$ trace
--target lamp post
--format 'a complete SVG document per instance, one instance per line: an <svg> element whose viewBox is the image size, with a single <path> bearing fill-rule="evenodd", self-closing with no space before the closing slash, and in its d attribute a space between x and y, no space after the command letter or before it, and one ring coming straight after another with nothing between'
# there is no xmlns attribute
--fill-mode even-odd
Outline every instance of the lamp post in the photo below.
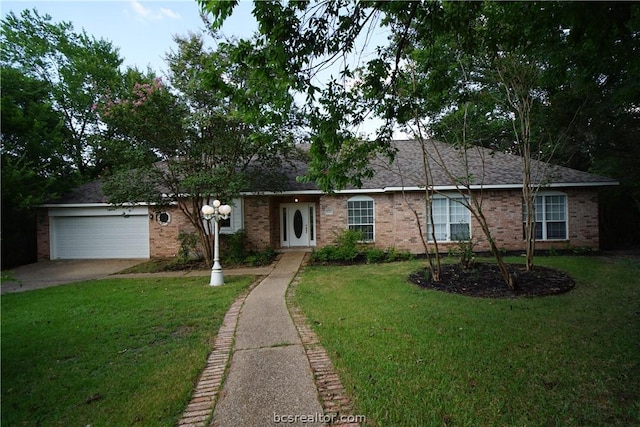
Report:
<svg viewBox="0 0 640 427"><path fill-rule="evenodd" d="M214 200L212 204L214 206L204 205L201 210L204 217L208 222L213 220L214 226L214 258L211 273L210 286L219 286L224 284L224 279L222 269L219 260L219 219L228 219L231 212L231 207L228 205L221 205L220 200Z"/></svg>

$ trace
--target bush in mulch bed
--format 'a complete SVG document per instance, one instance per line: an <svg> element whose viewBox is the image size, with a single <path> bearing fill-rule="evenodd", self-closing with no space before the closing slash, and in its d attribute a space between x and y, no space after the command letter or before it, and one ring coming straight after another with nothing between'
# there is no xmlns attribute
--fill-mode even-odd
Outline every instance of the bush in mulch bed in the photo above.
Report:
<svg viewBox="0 0 640 427"><path fill-rule="evenodd" d="M550 268L537 266L532 271L528 271L520 264L511 264L507 266L510 272L515 273L517 277L517 285L515 290L510 290L503 280L497 265L488 263L477 263L473 268L465 269L461 264L454 264L442 265L441 279L438 283L431 280L428 268L421 269L409 275L409 281L423 288L430 289L476 297L497 298L529 297L553 295L562 293L572 290L575 286L575 282L567 273Z"/></svg>

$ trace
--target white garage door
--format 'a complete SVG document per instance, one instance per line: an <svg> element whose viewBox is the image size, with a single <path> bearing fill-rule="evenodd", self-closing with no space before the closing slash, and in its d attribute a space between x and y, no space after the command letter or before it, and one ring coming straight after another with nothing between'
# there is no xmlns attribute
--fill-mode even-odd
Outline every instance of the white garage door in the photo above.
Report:
<svg viewBox="0 0 640 427"><path fill-rule="evenodd" d="M51 236L51 259L85 259L108 258L149 258L149 234L148 215L113 216L54 216L50 218Z"/></svg>

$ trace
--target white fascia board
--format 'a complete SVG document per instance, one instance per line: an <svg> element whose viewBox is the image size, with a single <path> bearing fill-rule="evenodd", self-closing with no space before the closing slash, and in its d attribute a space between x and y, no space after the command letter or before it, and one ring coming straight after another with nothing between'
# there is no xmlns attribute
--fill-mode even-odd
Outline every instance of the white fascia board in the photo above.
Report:
<svg viewBox="0 0 640 427"><path fill-rule="evenodd" d="M38 207L49 208L81 208L104 207L112 207L115 205L108 203L75 203L71 204L59 203L52 203L48 204L39 205ZM128 203L121 206L124 208L133 208L139 206L148 206L148 203L140 203L134 204Z"/></svg>
<svg viewBox="0 0 640 427"><path fill-rule="evenodd" d="M48 217L68 217L91 216L133 216L148 215L148 206L141 206L118 208L114 209L111 205L101 206L91 206L85 205L81 207L71 207L67 206L54 208L49 208L48 213Z"/></svg>
<svg viewBox="0 0 640 427"><path fill-rule="evenodd" d="M282 195L286 196L291 195L318 195L327 194L319 190L301 190L299 191L285 191L275 192L271 191L249 192L241 192L239 196L261 196L265 195L270 196L277 196Z"/></svg>
<svg viewBox="0 0 640 427"><path fill-rule="evenodd" d="M578 183L553 183L542 187L589 187L612 186L616 186L621 184L617 181L613 181L611 182L600 182Z"/></svg>
<svg viewBox="0 0 640 427"><path fill-rule="evenodd" d="M49 203L47 204L38 205L37 207L46 208L81 208L114 207L114 205L109 203L76 203L72 204L56 203ZM142 202L137 204L128 203L121 206L121 208L129 209L130 208L149 206L155 206L159 204L153 203ZM173 205L177 205L177 202L173 201L168 204Z"/></svg>
<svg viewBox="0 0 640 427"><path fill-rule="evenodd" d="M54 203L49 203L47 204L38 205L38 207L45 208L79 208L102 207L109 207L113 205L107 203L78 203L74 204Z"/></svg>
<svg viewBox="0 0 640 427"><path fill-rule="evenodd" d="M385 193L407 191L425 191L425 186L413 186L409 187L390 187L367 189L355 189L337 190L332 194L356 194L379 193ZM241 192L240 196L256 196L265 195L270 196L311 195L323 195L330 194L319 190L302 190L298 191L288 191L274 192L270 191L258 192ZM620 185L618 181L606 181L608 182L558 183L553 183L541 186L541 188L580 187L589 187L612 186ZM488 190L511 189L522 189L523 185L519 183L516 184L470 185L469 190ZM434 188L435 191L453 191L459 188L466 189L463 185L458 187L454 185L441 185Z"/></svg>
<svg viewBox="0 0 640 427"><path fill-rule="evenodd" d="M612 186L619 185L619 182L615 181L616 182L598 182L576 183L553 183L539 186L542 188L553 188L576 187L589 187ZM512 189L523 189L523 184L503 184L501 185L472 185L467 188L471 190L489 190ZM383 192L417 191L424 191L425 187L415 187L386 187ZM435 191L451 191L459 189L468 189L464 186L447 185L445 186L436 186L432 189ZM361 192L368 192L365 190Z"/></svg>

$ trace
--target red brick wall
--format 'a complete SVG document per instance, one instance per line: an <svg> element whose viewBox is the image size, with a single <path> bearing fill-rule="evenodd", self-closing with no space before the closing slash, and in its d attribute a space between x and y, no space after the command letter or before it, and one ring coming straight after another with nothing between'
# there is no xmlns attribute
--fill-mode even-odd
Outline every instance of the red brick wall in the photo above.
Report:
<svg viewBox="0 0 640 427"><path fill-rule="evenodd" d="M373 194L375 214L375 241L372 245L383 249L392 248L400 250L408 250L414 253L424 253L425 249L419 234L416 218L410 207L416 210L422 227L422 232L426 234L426 213L424 192ZM522 197L520 189L484 191L482 195L482 208L490 227L493 239L497 242L498 247L508 250L524 250L525 246L522 237ZM568 245L599 248L598 213L597 189L583 188L585 189L556 189L567 194L569 240L555 241L539 241L535 244L537 249L562 248ZM347 228L347 200L354 195L321 196L318 212L318 248L334 243L336 233ZM489 251L488 240L484 235L477 220L471 215L472 239L476 251ZM457 247L457 243L439 242L439 251L446 252L453 247ZM428 247L432 250L432 244Z"/></svg>
<svg viewBox="0 0 640 427"><path fill-rule="evenodd" d="M176 205L170 207L164 208L160 211L170 213L170 223L163 225L158 222L158 215L160 212L149 211L155 217L149 221L150 258L168 258L178 256L180 249L180 243L178 237L181 232L195 233L195 229L187 218Z"/></svg>
<svg viewBox="0 0 640 427"><path fill-rule="evenodd" d="M277 206L274 213L268 196L253 196L244 198L244 224L249 244L253 249L262 250L268 247L275 247L272 235L272 230L271 221L272 215L275 215L277 222Z"/></svg>
<svg viewBox="0 0 640 427"><path fill-rule="evenodd" d="M317 236L316 241L318 247L330 245L334 242L336 233L341 231L347 228L347 202L348 196L344 195L337 195L333 196L323 195L320 199L317 211Z"/></svg>
<svg viewBox="0 0 640 427"><path fill-rule="evenodd" d="M568 196L568 204L569 238L572 245L577 246L587 246L597 248L599 247L599 221L598 196L596 190L573 188L565 191Z"/></svg>
<svg viewBox="0 0 640 427"><path fill-rule="evenodd" d="M497 190L483 191L481 198L481 207L491 232L491 234L498 247L507 250L523 250L525 247L522 235L522 192L519 190ZM474 244L474 249L480 251L490 251L489 243L482 230L479 223L472 215L471 221L472 229L472 240Z"/></svg>
<svg viewBox="0 0 640 427"><path fill-rule="evenodd" d="M372 245L383 249L392 248L419 253L425 252L412 207L417 211L423 233L426 233L426 212L423 192L407 193L385 193L369 195L374 199L375 219L375 241ZM599 242L597 189L588 188L556 189L567 194L569 241L538 241L537 249L562 248L568 245L598 248ZM492 231L492 235L499 247L509 250L525 250L522 238L522 223L521 190L485 190L482 206ZM280 203L291 203L288 197L251 196L244 199L244 224L251 249L263 250L268 247L279 248L280 236ZM354 195L301 196L301 201L316 203L317 248L333 244L336 234L347 228L347 200ZM180 248L178 237L181 231L195 232L194 228L177 207L171 207L163 210L171 214L171 223L162 226L157 220L157 212L153 212L154 218L149 221L150 247L150 258L173 257L178 255ZM37 212L37 224L38 260L50 259L49 218L46 209ZM471 221L474 250L485 251L489 249L488 243L473 215ZM438 250L444 252L458 244L441 242Z"/></svg>
<svg viewBox="0 0 640 427"><path fill-rule="evenodd" d="M38 209L36 222L37 226L37 261L50 260L50 226L48 213L48 209Z"/></svg>

